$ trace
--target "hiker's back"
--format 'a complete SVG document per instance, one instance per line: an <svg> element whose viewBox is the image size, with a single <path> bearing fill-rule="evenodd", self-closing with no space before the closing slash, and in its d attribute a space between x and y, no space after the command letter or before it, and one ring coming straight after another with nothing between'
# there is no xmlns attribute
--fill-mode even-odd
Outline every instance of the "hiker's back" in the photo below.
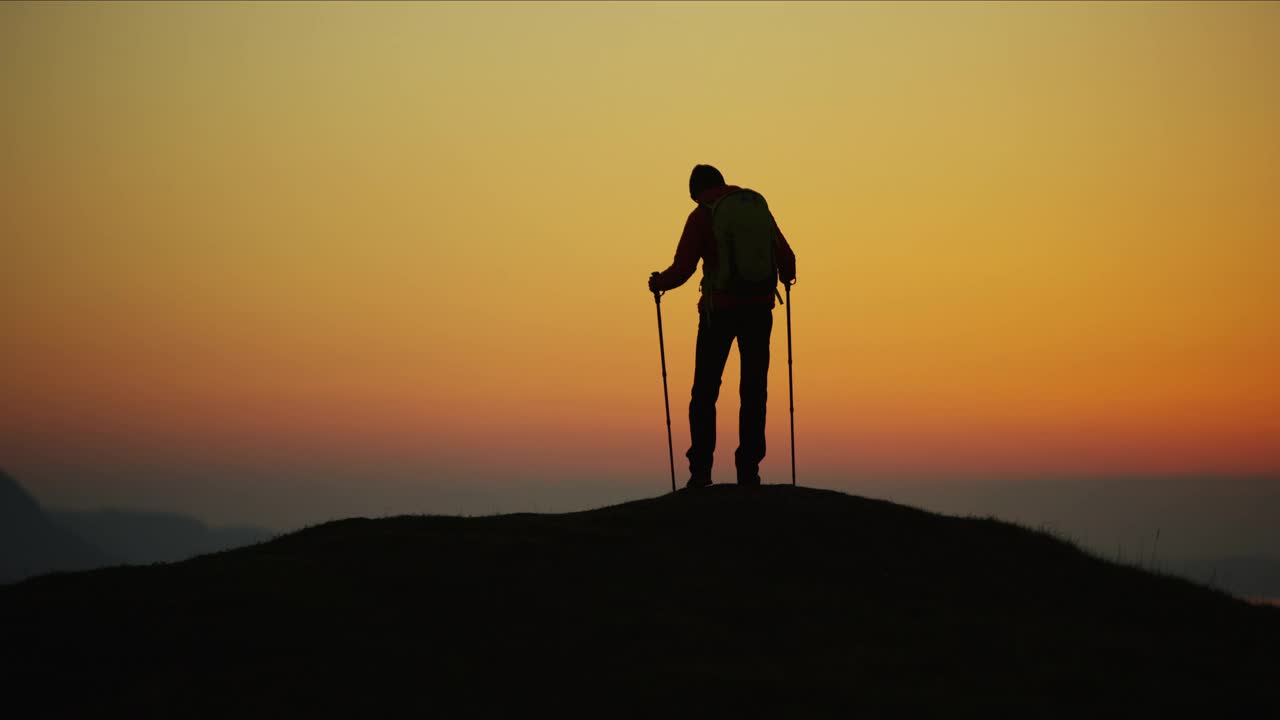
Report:
<svg viewBox="0 0 1280 720"><path fill-rule="evenodd" d="M702 286L704 292L719 293L742 296L772 296L776 289L778 276L776 251L777 233L776 224L763 196L751 189L733 189L708 206L717 253L717 264L711 268L704 267Z"/></svg>

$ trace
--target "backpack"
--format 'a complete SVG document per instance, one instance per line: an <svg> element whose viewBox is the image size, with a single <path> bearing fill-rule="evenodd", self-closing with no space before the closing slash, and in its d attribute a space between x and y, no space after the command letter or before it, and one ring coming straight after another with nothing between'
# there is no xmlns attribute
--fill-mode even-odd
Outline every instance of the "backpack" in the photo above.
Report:
<svg viewBox="0 0 1280 720"><path fill-rule="evenodd" d="M702 285L703 292L719 292L737 295L751 295L772 294L776 292L778 272L776 262L776 224L763 196L753 190L739 189L727 193L710 206L713 232L718 251L719 265L714 273L708 273L705 264Z"/></svg>

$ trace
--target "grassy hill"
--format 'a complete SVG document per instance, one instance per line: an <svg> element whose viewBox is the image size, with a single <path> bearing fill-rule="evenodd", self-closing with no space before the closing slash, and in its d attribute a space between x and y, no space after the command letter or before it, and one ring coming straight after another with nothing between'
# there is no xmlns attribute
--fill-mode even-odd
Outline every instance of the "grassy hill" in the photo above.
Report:
<svg viewBox="0 0 1280 720"><path fill-rule="evenodd" d="M773 714L784 717L917 714L1062 716L1244 715L1270 705L1280 667L1280 609L1254 607L1203 587L1096 559L1051 536L992 520L954 518L829 491L770 486L754 490L718 486L581 513L482 517L406 517L344 520L317 526L259 545L177 563L42 577L0 590L0 657L17 696L58 713L108 709L175 716L256 716L348 712L366 716L400 710L488 716L535 708L616 715Z"/></svg>

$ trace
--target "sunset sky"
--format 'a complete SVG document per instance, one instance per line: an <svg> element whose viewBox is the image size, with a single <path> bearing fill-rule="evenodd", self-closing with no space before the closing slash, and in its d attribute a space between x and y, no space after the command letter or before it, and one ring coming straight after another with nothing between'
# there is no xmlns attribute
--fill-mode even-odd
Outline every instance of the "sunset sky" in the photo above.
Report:
<svg viewBox="0 0 1280 720"><path fill-rule="evenodd" d="M1277 476L1280 466L1280 4L573 3L0 4L0 464L51 506L166 508L217 522L254 522L283 527L351 514L576 507L665 491L668 477L655 316L645 277L669 264L688 211L687 173L701 161L765 195L799 258L793 310L798 464L803 482L846 488L861 478L1100 476ZM698 295L695 280L663 298L678 474L682 474ZM788 472L785 322L776 311L765 482L785 482ZM717 480L731 480L737 409L736 350L721 393Z"/></svg>

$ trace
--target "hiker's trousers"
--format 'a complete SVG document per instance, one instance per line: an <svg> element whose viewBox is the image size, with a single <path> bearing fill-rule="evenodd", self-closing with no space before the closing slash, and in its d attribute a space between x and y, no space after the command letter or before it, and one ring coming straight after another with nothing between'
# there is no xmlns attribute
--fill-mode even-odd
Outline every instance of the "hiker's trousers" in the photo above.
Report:
<svg viewBox="0 0 1280 720"><path fill-rule="evenodd" d="M765 430L770 339L772 326L772 308L767 306L739 306L701 313L697 337L695 370L689 410L691 445L687 453L691 474L695 477L710 477L716 443L716 406L723 371L733 342L737 340L741 366L740 381L739 445L735 453L735 462L739 481L757 481L759 464L766 454Z"/></svg>

